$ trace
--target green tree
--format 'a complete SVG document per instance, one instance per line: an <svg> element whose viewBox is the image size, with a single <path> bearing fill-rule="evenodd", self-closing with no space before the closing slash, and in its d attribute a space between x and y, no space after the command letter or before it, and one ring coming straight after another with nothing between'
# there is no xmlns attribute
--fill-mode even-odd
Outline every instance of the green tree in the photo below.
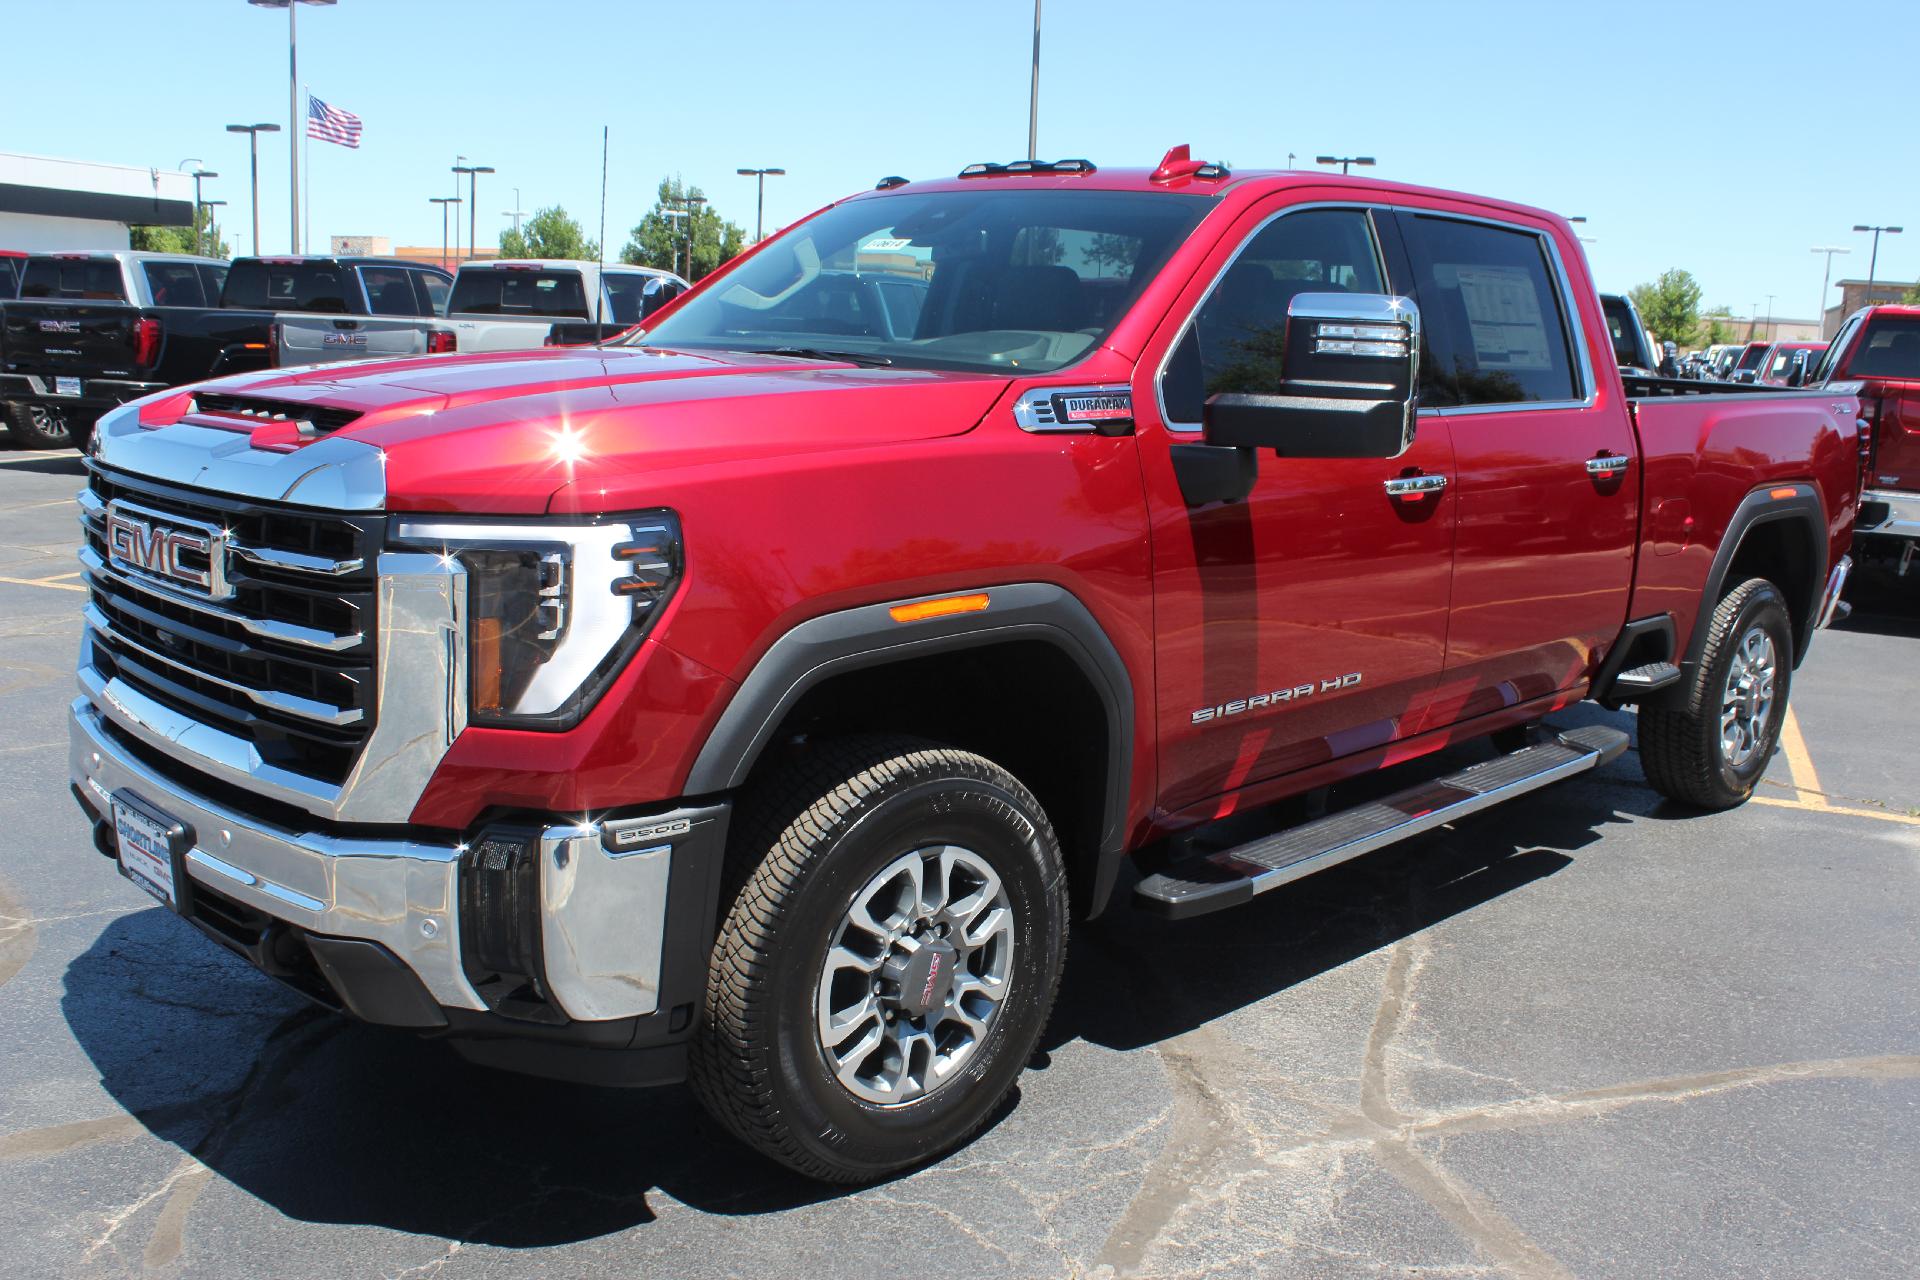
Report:
<svg viewBox="0 0 1920 1280"><path fill-rule="evenodd" d="M622 262L678 272L694 282L740 253L745 246L744 229L722 218L710 203L686 204L688 197L705 198L699 187L688 188L678 175L660 181L655 204L632 230L620 256ZM683 210L692 207L690 230L685 224L689 219L668 216L668 210ZM691 268L687 263L689 237L691 241Z"/></svg>
<svg viewBox="0 0 1920 1280"><path fill-rule="evenodd" d="M1912 305L1920 305L1920 282L1918 282L1907 291L1902 300L1903 304Z"/></svg>
<svg viewBox="0 0 1920 1280"><path fill-rule="evenodd" d="M1731 322L1732 315L1730 307L1722 305L1714 307L1702 314L1701 321L1705 330L1700 336L1698 345L1707 346L1731 343L1735 337L1735 330Z"/></svg>
<svg viewBox="0 0 1920 1280"><path fill-rule="evenodd" d="M519 230L509 229L500 236L500 257L505 258L526 258L594 261L599 259L600 249L597 243L586 238L582 226L560 206L556 205L538 210Z"/></svg>
<svg viewBox="0 0 1920 1280"><path fill-rule="evenodd" d="M196 228L134 225L129 228L129 245L133 250L164 253L197 254L221 258L231 257L231 249L214 219L212 206L201 206L197 216L200 247L196 248Z"/></svg>
<svg viewBox="0 0 1920 1280"><path fill-rule="evenodd" d="M1671 340L1681 347L1696 346L1700 327L1699 306L1703 290L1691 273L1683 269L1673 268L1662 273L1655 282L1635 286L1628 292L1645 325L1659 340Z"/></svg>

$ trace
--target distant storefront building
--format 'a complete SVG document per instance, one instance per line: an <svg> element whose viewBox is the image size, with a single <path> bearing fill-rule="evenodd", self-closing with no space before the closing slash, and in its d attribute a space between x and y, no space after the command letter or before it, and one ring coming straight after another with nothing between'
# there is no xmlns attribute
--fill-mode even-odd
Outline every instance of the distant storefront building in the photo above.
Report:
<svg viewBox="0 0 1920 1280"><path fill-rule="evenodd" d="M1825 311L1821 337L1830 338L1837 333L1842 322L1855 311L1865 306L1900 302L1915 286L1914 281L1878 280L1870 288L1867 280L1847 279L1836 282L1842 293L1842 303Z"/></svg>
<svg viewBox="0 0 1920 1280"><path fill-rule="evenodd" d="M395 246L390 237L362 235L332 236L332 252L337 256L368 256L396 258L436 266L443 265L443 249L439 246ZM498 257L497 249L490 248L470 253L463 247L457 254L450 249L444 251L446 264L450 269L467 260L491 260Z"/></svg>
<svg viewBox="0 0 1920 1280"><path fill-rule="evenodd" d="M129 248L130 225L186 227L193 226L193 180L188 173L0 152L0 249L49 252Z"/></svg>

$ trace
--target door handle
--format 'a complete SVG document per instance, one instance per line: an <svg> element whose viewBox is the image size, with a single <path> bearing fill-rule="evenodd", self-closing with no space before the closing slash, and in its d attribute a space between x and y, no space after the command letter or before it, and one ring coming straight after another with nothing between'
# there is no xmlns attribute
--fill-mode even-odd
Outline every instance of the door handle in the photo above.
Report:
<svg viewBox="0 0 1920 1280"><path fill-rule="evenodd" d="M1447 487L1448 479L1443 475L1420 474L1387 479L1384 483L1386 494L1398 498L1416 498L1440 492Z"/></svg>
<svg viewBox="0 0 1920 1280"><path fill-rule="evenodd" d="M1596 478L1608 479L1625 470L1630 461L1628 457L1621 455L1603 455L1586 460L1585 467L1588 474Z"/></svg>

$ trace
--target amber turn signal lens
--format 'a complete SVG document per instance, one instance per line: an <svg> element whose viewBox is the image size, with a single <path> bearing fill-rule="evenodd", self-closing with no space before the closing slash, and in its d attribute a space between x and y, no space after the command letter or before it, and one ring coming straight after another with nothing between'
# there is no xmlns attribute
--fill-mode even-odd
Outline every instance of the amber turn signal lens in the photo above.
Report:
<svg viewBox="0 0 1920 1280"><path fill-rule="evenodd" d="M1791 498L1797 495L1797 489L1790 487L1781 487L1770 490L1770 498L1776 500Z"/></svg>
<svg viewBox="0 0 1920 1280"><path fill-rule="evenodd" d="M936 599L895 606L889 609L890 618L897 623L906 623L986 610L991 600L987 593L977 593Z"/></svg>
<svg viewBox="0 0 1920 1280"><path fill-rule="evenodd" d="M495 714L502 712L501 623L496 617L481 617L475 622L475 650L471 664L472 702L475 710Z"/></svg>

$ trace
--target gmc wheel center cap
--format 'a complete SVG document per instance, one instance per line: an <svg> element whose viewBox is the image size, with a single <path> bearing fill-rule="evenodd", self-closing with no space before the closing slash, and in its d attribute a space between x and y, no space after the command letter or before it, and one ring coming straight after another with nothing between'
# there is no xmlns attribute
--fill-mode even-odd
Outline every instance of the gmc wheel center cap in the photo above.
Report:
<svg viewBox="0 0 1920 1280"><path fill-rule="evenodd" d="M928 939L912 953L897 955L885 965L885 974L898 990L897 1003L908 1016L917 1018L943 1006L951 989L957 961L956 949L946 940Z"/></svg>

